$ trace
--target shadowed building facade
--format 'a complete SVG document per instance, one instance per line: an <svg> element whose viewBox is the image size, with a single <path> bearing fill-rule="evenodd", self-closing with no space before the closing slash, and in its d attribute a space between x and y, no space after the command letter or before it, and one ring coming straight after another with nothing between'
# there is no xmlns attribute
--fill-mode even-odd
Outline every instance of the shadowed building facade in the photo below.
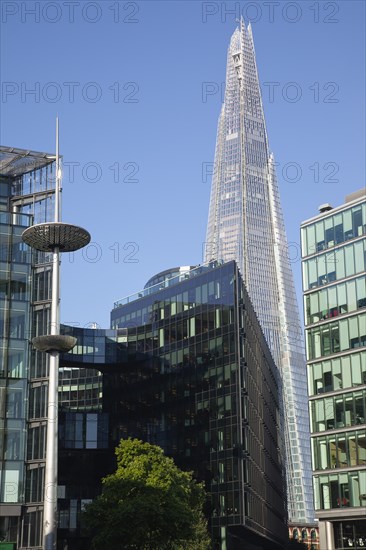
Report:
<svg viewBox="0 0 366 550"><path fill-rule="evenodd" d="M101 491L100 478L114 470L114 448L121 437L134 436L159 444L183 468L194 470L198 478L204 480L213 497L207 511L216 545L233 549L244 541L248 548L280 548L286 537L286 506L279 407L281 382L235 263L168 270L150 280L147 287L126 303L116 303L112 313L111 330L65 328L64 333L78 336L78 344L73 352L62 356L59 391L59 547L69 544L69 550L89 546L80 529L80 513L83 506ZM2 147L0 151L1 184L0 217L1 238L0 281L1 368L0 373L0 534L3 539L21 549L42 550L42 537L49 356L36 350L30 344L32 338L49 333L51 302L52 253L31 250L22 240L23 231L31 225L52 221L54 210L55 155Z"/></svg>
<svg viewBox="0 0 366 550"><path fill-rule="evenodd" d="M59 481L64 498L59 501L63 516L59 536L68 539L69 549L75 548L69 532L71 521L75 527L82 505L100 490L91 467L83 472L84 490L68 466L76 456L107 456L122 437L136 437L160 446L181 468L194 471L196 478L204 481L211 496L206 509L216 548L281 549L287 539L287 520L279 409L281 386L279 375L261 331L235 262L222 265L203 266L171 272L172 278L164 277L157 285L149 286L129 299L116 303L111 315L111 331L63 328L78 338L78 346L70 353L64 355L61 362L64 372L77 373L80 368L95 368L104 373L101 406L88 411L78 409L78 403L65 400L69 390L66 380L60 388L61 415L60 464ZM99 477L113 469L112 462L105 460L106 469L97 473Z"/></svg>

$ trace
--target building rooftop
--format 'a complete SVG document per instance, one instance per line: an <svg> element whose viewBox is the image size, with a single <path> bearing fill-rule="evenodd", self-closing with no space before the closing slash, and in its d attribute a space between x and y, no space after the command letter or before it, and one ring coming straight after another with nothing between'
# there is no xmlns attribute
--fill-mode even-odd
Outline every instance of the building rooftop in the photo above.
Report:
<svg viewBox="0 0 366 550"><path fill-rule="evenodd" d="M155 293L165 288L170 287L186 279L190 279L207 271L215 268L223 264L223 262L215 260L192 268L188 266L183 269L171 278L167 278L157 284L149 286L145 286L145 288L133 294L114 302L113 310L121 306ZM167 273L171 270L167 270L159 274ZM155 276L148 280L151 281Z"/></svg>
<svg viewBox="0 0 366 550"><path fill-rule="evenodd" d="M320 213L302 222L301 226L311 223L317 220L317 218L323 218L329 215L333 215L340 210L349 207L350 203L358 201L362 199L366 198L366 188L363 188L350 194L345 197L345 203L333 208L331 205L327 203L319 206Z"/></svg>
<svg viewBox="0 0 366 550"><path fill-rule="evenodd" d="M12 147L0 146L0 176L15 177L45 166L55 161L55 155L47 153L20 149Z"/></svg>

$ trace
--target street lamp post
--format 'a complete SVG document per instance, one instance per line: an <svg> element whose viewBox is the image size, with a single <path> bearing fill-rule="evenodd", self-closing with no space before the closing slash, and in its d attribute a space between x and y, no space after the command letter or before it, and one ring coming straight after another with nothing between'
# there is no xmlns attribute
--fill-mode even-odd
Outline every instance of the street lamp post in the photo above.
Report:
<svg viewBox="0 0 366 550"><path fill-rule="evenodd" d="M52 288L51 311L51 323L49 334L35 337L32 341L34 347L39 351L49 354L48 412L47 421L46 456L44 494L43 541L43 550L55 550L57 539L57 486L58 422L58 380L59 354L69 351L76 345L76 338L69 336L60 335L59 300L60 253L75 251L87 245L90 241L90 234L83 228L70 224L60 222L60 207L61 175L59 151L59 122L56 118L56 164L54 221L34 225L26 229L22 235L23 241L36 250L52 253Z"/></svg>

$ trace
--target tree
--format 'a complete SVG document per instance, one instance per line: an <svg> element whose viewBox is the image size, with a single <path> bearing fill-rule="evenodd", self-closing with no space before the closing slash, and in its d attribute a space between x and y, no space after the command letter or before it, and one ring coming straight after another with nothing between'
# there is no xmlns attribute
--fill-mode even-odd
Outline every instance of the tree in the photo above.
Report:
<svg viewBox="0 0 366 550"><path fill-rule="evenodd" d="M183 472L176 466L171 458L166 457L160 447L129 438L121 441L115 451L117 458L117 469L115 473L104 478L102 494L86 507L83 518L92 539L92 550L146 549L153 550L205 550L210 548L210 540L207 531L207 524L202 510L205 499L203 484L195 483L191 472Z"/></svg>

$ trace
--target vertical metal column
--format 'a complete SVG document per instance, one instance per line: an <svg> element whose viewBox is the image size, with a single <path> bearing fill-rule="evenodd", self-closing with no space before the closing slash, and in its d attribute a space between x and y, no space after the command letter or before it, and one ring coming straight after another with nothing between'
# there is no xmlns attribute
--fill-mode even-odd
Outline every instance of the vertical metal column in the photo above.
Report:
<svg viewBox="0 0 366 550"><path fill-rule="evenodd" d="M45 550L53 550L56 546L57 520L56 521L57 507L57 476L58 432L58 381L59 351L51 351L49 358L49 372L47 422L46 457L45 474L44 509L44 540L43 545ZM60 272L59 257L59 247L55 247L53 251L52 284L51 319L50 335L59 335L59 276ZM55 191L55 203L54 222L59 223L60 181L61 175L59 153L59 122L57 116L56 123L56 168Z"/></svg>
<svg viewBox="0 0 366 550"><path fill-rule="evenodd" d="M51 252L53 258L52 281L51 322L49 334L33 338L32 342L37 351L49 353L49 375L45 471L44 506L43 535L43 550L55 550L57 541L57 481L58 449L58 381L59 353L69 351L76 345L76 338L70 336L60 335L59 305L60 299L59 294L60 252L71 252L79 249L90 243L90 234L83 228L70 224L60 222L60 200L61 176L59 150L59 125L57 117L56 122L56 155L55 202L54 221L34 225L25 230L22 235L23 241L31 247L44 252Z"/></svg>

